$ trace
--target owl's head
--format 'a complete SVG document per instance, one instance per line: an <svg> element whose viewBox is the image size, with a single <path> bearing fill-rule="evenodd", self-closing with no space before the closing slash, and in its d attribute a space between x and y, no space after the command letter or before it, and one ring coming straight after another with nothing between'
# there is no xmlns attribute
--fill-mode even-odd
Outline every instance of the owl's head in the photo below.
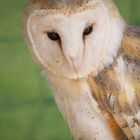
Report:
<svg viewBox="0 0 140 140"><path fill-rule="evenodd" d="M117 9L111 0L48 0L30 0L27 4L24 11L24 34L29 47L32 53L36 59L43 68L57 76L73 79L83 78L88 76L91 72L93 75L97 75L99 71L103 70L107 66L113 62L113 59L116 55L121 43L121 39L123 34L124 28L124 23Z"/></svg>

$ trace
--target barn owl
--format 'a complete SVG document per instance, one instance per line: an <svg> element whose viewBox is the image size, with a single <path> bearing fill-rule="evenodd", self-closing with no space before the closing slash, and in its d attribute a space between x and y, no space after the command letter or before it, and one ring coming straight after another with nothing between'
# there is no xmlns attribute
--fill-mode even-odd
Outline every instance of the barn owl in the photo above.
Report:
<svg viewBox="0 0 140 140"><path fill-rule="evenodd" d="M33 56L44 72L44 73L48 80L53 92L54 97L59 109L68 125L72 133L75 140L140 140L140 29L129 25L124 21L112 0L33 0L29 0L26 5L24 11L23 21L25 41L26 41Z"/></svg>

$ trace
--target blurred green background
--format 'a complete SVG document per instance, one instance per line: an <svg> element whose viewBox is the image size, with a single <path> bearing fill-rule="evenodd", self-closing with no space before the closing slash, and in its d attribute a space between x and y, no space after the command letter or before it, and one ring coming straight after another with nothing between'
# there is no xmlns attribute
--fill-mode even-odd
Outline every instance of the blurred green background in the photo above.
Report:
<svg viewBox="0 0 140 140"><path fill-rule="evenodd" d="M21 23L22 17L22 11L25 4L25 0L13 0L9 1L5 0L0 0L0 140L72 140L72 137L69 131L67 126L64 122L61 115L58 110L52 96L46 80L41 76L39 68L35 65L24 43L22 35ZM115 0L124 18L131 24L140 25L140 0Z"/></svg>

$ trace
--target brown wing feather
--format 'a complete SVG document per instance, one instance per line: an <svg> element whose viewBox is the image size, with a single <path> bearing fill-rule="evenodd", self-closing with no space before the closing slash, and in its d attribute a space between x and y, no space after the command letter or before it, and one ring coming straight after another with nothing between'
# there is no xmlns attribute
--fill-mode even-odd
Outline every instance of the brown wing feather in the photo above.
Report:
<svg viewBox="0 0 140 140"><path fill-rule="evenodd" d="M122 46L121 46L123 49L125 54L129 55L131 58L136 59L140 61L140 28L132 26L127 26L126 30L124 34L124 36L122 42Z"/></svg>
<svg viewBox="0 0 140 140"><path fill-rule="evenodd" d="M126 29L123 40L122 41L122 46L124 58L126 59L128 65L133 65L129 68L128 66L128 73L130 74L132 83L134 88L135 88L135 92L137 97L137 101L136 101L138 105L138 107L137 111L140 111L140 82L140 28L132 26L128 26Z"/></svg>

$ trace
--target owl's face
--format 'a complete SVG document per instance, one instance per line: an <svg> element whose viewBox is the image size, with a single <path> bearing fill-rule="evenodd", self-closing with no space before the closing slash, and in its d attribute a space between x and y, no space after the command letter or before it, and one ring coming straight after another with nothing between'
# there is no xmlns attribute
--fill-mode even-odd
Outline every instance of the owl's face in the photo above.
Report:
<svg viewBox="0 0 140 140"><path fill-rule="evenodd" d="M124 27L123 22L116 9L115 8L115 12L105 8L104 4L99 2L98 3L90 2L84 8L79 6L79 10L75 9L76 10L70 13L67 13L68 9L63 8L63 10L51 10L49 11L45 9L36 10L32 12L27 21L27 36L30 41L31 49L34 55L38 61L43 67L57 76L73 79L83 78L88 76L91 72L93 75L97 75L99 71L109 64L113 62L113 59L116 55L118 49L120 45Z"/></svg>

